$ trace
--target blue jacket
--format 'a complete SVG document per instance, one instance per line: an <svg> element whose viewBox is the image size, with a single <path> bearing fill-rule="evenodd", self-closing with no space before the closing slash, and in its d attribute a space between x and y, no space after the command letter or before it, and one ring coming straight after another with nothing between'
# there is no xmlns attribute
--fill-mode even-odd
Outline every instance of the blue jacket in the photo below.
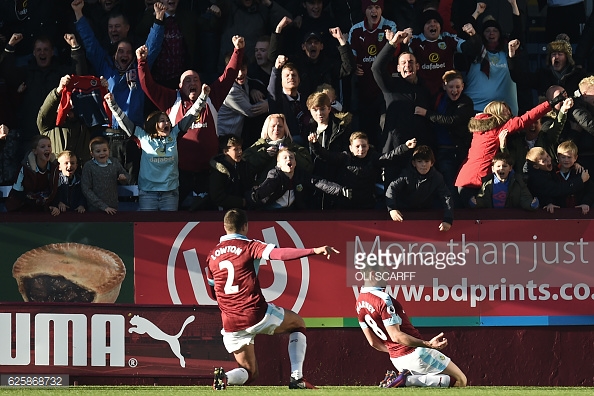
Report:
<svg viewBox="0 0 594 396"><path fill-rule="evenodd" d="M120 72L115 65L113 59L101 45L95 36L93 31L87 19L83 16L75 25L84 45L88 59L97 74L102 76L108 80L109 85L109 89L120 107L136 125L144 125L144 103L145 95L138 80L137 65L137 60L133 61L128 70L137 71L133 73ZM164 25L160 24L154 23L147 38L146 45L148 48L148 64L152 65L155 61L160 51L164 33ZM117 121L112 117L112 126L117 129L118 126ZM127 74L132 75L136 81L128 82Z"/></svg>

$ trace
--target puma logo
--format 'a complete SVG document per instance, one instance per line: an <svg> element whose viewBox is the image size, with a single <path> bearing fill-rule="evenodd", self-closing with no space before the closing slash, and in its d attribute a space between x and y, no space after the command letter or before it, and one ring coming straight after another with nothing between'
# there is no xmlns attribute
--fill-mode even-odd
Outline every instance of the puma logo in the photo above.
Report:
<svg viewBox="0 0 594 396"><path fill-rule="evenodd" d="M147 334L153 339L167 342L175 356L179 358L181 367L185 367L185 360L180 351L180 347L179 338L183 332L186 326L195 320L195 316L192 315L187 318L182 326L181 330L175 335L169 335L164 332L149 320L135 314L130 320L130 324L134 326L129 328L128 333Z"/></svg>

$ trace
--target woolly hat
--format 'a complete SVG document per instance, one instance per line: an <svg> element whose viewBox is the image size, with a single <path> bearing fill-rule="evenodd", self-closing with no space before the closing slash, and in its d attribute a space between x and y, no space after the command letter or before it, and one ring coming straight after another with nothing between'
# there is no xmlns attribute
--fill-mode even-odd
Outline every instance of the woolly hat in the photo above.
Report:
<svg viewBox="0 0 594 396"><path fill-rule="evenodd" d="M482 28L481 32L484 33L485 30L490 27L494 27L501 33L499 34L504 34L500 25L493 17L489 15L490 16L485 17L482 24Z"/></svg>
<svg viewBox="0 0 594 396"><path fill-rule="evenodd" d="M370 6L374 5L378 5L383 11L384 5L384 0L363 0L361 1L362 9L363 13L365 13L366 9Z"/></svg>
<svg viewBox="0 0 594 396"><path fill-rule="evenodd" d="M420 27L424 27L427 22L432 19L435 19L440 25L440 27L443 27L443 19L439 12L435 10L430 9L423 12L420 17Z"/></svg>
<svg viewBox="0 0 594 396"><path fill-rule="evenodd" d="M551 54L554 52L562 52L566 54L567 60L568 63L574 67L575 63L572 57L572 47L570 43L565 40L556 40L551 42L547 46L547 64L550 64L551 60Z"/></svg>

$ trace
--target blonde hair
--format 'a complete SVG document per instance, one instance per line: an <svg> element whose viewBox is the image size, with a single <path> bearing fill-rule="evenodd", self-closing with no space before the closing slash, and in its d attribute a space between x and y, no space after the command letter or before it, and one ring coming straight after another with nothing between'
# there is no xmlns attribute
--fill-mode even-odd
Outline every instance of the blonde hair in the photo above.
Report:
<svg viewBox="0 0 594 396"><path fill-rule="evenodd" d="M484 109L484 113L491 114L497 121L497 125L501 125L508 121L510 117L508 115L504 115L504 110L507 110L511 115L511 110L509 106L505 102L501 101L492 101L486 105Z"/></svg>
<svg viewBox="0 0 594 396"><path fill-rule="evenodd" d="M582 79L579 84L579 89L581 93L583 93L587 91L590 87L594 85L594 76L589 76Z"/></svg>
<svg viewBox="0 0 594 396"><path fill-rule="evenodd" d="M578 148L576 144L571 140L567 140L559 144L557 148L557 152L558 154L562 153L566 153L568 152L572 154L572 156L576 157L577 159L578 153Z"/></svg>
<svg viewBox="0 0 594 396"><path fill-rule="evenodd" d="M73 152L69 150L64 150L57 156L57 160L59 160L63 157L77 158L76 154Z"/></svg>
<svg viewBox="0 0 594 396"><path fill-rule="evenodd" d="M540 158L547 155L547 152L541 147L534 147L528 151L526 155L526 159L531 161L533 162L537 162L539 158Z"/></svg>
<svg viewBox="0 0 594 396"><path fill-rule="evenodd" d="M277 113L275 114L270 114L266 119L264 122L261 133L261 138L269 141L269 137L268 132L270 124L270 120L274 118L278 118L283 120L284 126L285 138L288 138L290 142L293 142L292 136L289 129L288 125L286 121L286 118L284 114Z"/></svg>

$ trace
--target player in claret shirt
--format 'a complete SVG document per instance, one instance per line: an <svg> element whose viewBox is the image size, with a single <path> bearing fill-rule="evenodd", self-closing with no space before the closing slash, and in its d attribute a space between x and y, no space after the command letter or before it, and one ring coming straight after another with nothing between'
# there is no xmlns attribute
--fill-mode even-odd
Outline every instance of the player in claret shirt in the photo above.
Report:
<svg viewBox="0 0 594 396"><path fill-rule="evenodd" d="M366 282L357 299L356 308L359 323L370 345L379 351L389 353L390 359L398 372L388 371L380 386L389 388L394 387L414 386L425 387L450 387L455 386L464 387L468 384L466 376L454 362L440 351L449 343L442 332L428 341L423 340L420 333L411 323L401 304L385 292L385 285L374 280L376 273L372 271L366 274Z"/></svg>
<svg viewBox="0 0 594 396"><path fill-rule="evenodd" d="M208 268L213 278L208 282L213 284L218 304L222 314L224 344L229 353L233 353L240 367L226 372L221 368L216 368L213 389L218 390L225 389L227 385L243 385L256 379L259 373L254 348L254 339L257 334L274 334L289 333L289 354L291 369L290 389L316 389L313 385L304 380L302 371L306 348L305 323L298 314L265 301L257 276L260 259L271 260L292 260L316 254L325 255L329 260L331 253L340 253L330 245L307 249L287 248L277 248L272 244L250 239L246 236L248 231L248 221L246 213L240 209L231 209L224 215L224 227L227 234L220 238L220 242L209 254L207 258Z"/></svg>

